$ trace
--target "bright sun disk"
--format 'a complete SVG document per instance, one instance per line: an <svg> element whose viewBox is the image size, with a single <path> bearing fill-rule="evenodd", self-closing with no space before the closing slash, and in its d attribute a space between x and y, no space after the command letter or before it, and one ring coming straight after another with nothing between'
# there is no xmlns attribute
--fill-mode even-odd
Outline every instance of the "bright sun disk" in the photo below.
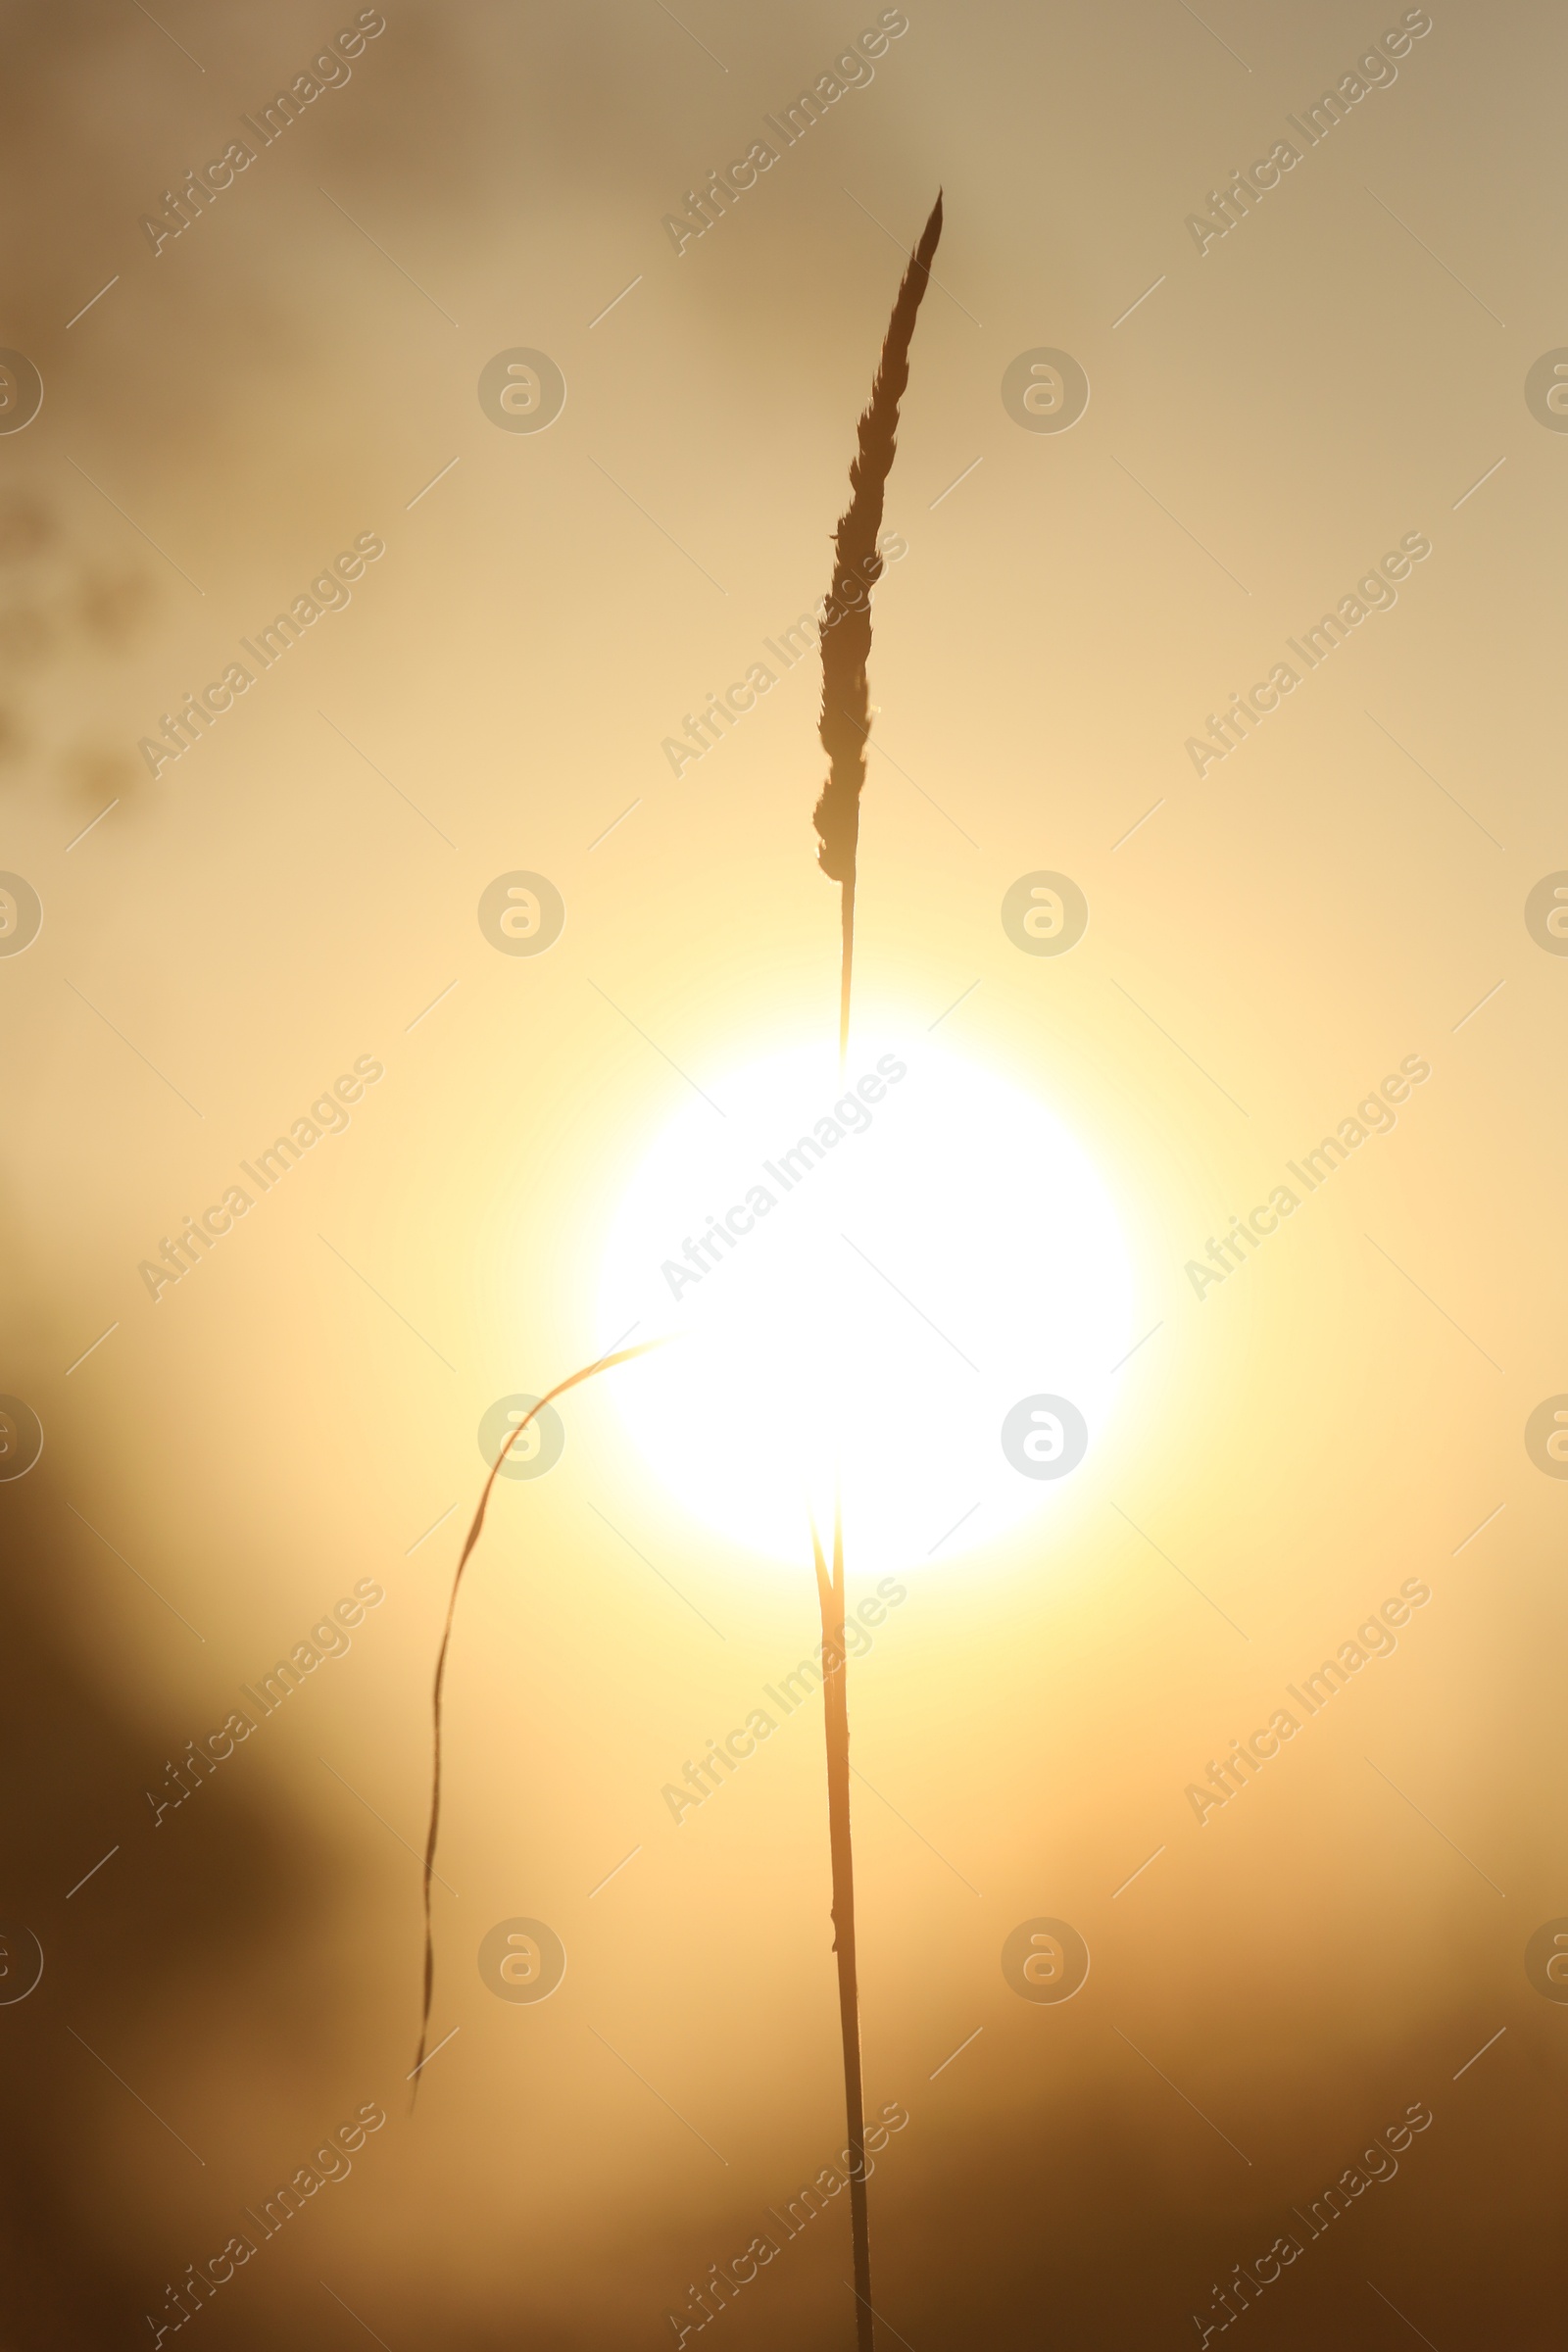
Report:
<svg viewBox="0 0 1568 2352"><path fill-rule="evenodd" d="M1020 1471L1003 1447L1003 1421L1027 1398L1063 1397L1084 1416L1090 1456L1103 1439L1118 1362L1131 1343L1132 1275L1116 1213L1096 1167L1056 1116L1009 1081L924 1039L914 1049L880 1038L854 1044L843 1080L832 1051L803 1046L708 1082L676 1113L642 1160L615 1215L605 1254L599 1320L603 1335L675 1333L678 1343L616 1373L614 1396L639 1452L688 1510L751 1549L799 1566L809 1559L809 1510L830 1530L836 1471L842 1481L848 1559L857 1575L913 1568L990 1539L1070 1488L1072 1477ZM1050 1460L1053 1440L1032 1439L1032 1461Z"/></svg>

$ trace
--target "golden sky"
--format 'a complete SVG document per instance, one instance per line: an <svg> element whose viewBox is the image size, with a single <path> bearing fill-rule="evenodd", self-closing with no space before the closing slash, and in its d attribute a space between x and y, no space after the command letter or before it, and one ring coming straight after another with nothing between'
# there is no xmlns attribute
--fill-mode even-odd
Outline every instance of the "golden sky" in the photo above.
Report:
<svg viewBox="0 0 1568 2352"><path fill-rule="evenodd" d="M946 212L888 490L858 901L857 996L867 1032L941 1047L1049 1109L1095 1167L1121 1223L1141 1316L1104 1436L1041 1515L912 1569L850 1678L867 2103L901 2108L869 2187L882 2341L938 2347L1200 2342L1238 2264L1257 2346L1547 2343L1566 2016L1526 1946L1562 1915L1560 1484L1531 1417L1565 1391L1563 961L1545 918L1567 858L1555 746L1566 440L1549 396L1568 341L1556 156L1563 35L1544 8L1306 12L1141 0L1131 10L593 8L86 6L6 12L7 313L0 335L0 989L6 1105L8 1444L43 1452L0 1496L13 1575L11 1965L44 1974L0 2022L12 2082L16 2342L127 2344L238 2231L256 2247L193 2319L211 2345L655 2346L701 2317L689 2290L769 2231L779 2248L712 2324L739 2347L851 2341L843 2204L788 2236L769 2217L844 2149L818 1701L678 1822L662 1792L818 1640L811 1579L706 1522L631 1447L607 1377L563 1401L560 1463L499 1490L462 1596L450 1669L431 2060L412 2118L432 1662L491 1408L559 1381L601 1349L605 1242L636 1168L697 1090L834 1030L838 896L814 867L819 663L778 650L824 595L855 432L901 270L940 184ZM511 1921L544 1922L567 1957L548 2002L494 1999L480 1947ZM1034 1920L1067 1922L1092 1963L1070 2002L1022 1999L1004 1947ZM1068 876L1089 913L1069 953L1020 953L1003 901L1037 873ZM564 918L546 954L501 953L486 892L543 876ZM1222 1805L1188 1793L1282 1709L1294 1730ZM759 663L771 681L699 760L665 747ZM255 1725L178 1805L170 1768L248 1705ZM1065 431L1021 397L1043 352L1089 395ZM244 2217L311 2165L323 2182L271 2237ZM241 1694L303 1646L315 1662L269 1716ZM183 1274L140 1271L224 1197ZM1222 1236L1286 1187L1223 1280ZM1333 2225L1299 2218L1356 2166ZM976 1234L998 1187L973 1150Z"/></svg>

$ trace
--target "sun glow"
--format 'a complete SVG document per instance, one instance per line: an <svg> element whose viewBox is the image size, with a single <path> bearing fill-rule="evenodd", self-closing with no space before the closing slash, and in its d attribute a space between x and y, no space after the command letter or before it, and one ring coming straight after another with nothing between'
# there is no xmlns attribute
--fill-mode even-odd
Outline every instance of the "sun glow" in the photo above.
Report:
<svg viewBox="0 0 1568 2352"><path fill-rule="evenodd" d="M1117 1217L1094 1164L1054 1115L1008 1080L922 1040L913 1048L880 1039L854 1045L843 1079L832 1052L806 1046L733 1072L692 1093L639 1165L611 1229L600 1299L602 1340L673 1332L677 1343L616 1375L615 1400L638 1450L690 1511L749 1547L798 1566L809 1555L808 1514L831 1526L835 1476L841 1479L848 1553L857 1572L944 1561L1049 1504L1072 1485L1075 1428L1092 1455L1104 1439L1118 1362L1131 1344L1133 1279Z"/></svg>

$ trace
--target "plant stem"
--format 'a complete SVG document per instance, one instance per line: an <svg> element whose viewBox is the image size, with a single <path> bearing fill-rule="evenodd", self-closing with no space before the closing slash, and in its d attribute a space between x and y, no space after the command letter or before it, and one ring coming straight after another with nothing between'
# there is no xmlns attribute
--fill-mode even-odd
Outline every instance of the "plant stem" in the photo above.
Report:
<svg viewBox="0 0 1568 2352"><path fill-rule="evenodd" d="M840 1024L840 1045L841 1078L846 1070L850 1026L855 918L856 877L853 868L841 887L841 915L842 937Z"/></svg>
<svg viewBox="0 0 1568 2352"><path fill-rule="evenodd" d="M874 2352L874 2316L872 2310L855 1916L853 1849L851 1837L849 1741L842 1517L836 1509L833 1571L830 1582L813 1524L812 1537L823 1634L824 1704L834 1935L837 1961L845 2085L858 2352Z"/></svg>

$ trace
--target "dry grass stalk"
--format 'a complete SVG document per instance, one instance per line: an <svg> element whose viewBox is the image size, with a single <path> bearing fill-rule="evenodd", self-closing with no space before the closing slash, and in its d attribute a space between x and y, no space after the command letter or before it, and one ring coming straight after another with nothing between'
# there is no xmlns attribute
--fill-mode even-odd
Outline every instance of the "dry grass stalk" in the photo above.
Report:
<svg viewBox="0 0 1568 2352"><path fill-rule="evenodd" d="M870 716L868 665L872 637L869 592L883 568L877 548L887 479L894 460L901 399L906 387L912 332L943 223L940 191L896 300L851 466L851 500L836 528L834 572L822 623L823 692L818 733L829 760L829 775L813 812L821 870L841 885L842 954L839 1039L841 1070L848 1053L860 797L865 777ZM873 2352L875 2316L872 2310L851 1818L842 1512L836 1503L833 1567L830 1578L814 1522L811 1532L823 1636L824 1705L834 1933L845 2084L858 2352Z"/></svg>
<svg viewBox="0 0 1568 2352"><path fill-rule="evenodd" d="M869 594L884 566L876 546L883 515L885 486L895 456L900 403L907 382L911 335L942 227L943 209L940 191L896 299L868 403L859 419L857 452L850 468L851 500L836 527L834 570L822 623L823 691L818 734L829 759L829 774L813 812L820 869L841 886L842 938L840 1047L841 1062L848 1047L860 794L865 780L870 712L867 667L873 635Z"/></svg>
<svg viewBox="0 0 1568 2352"><path fill-rule="evenodd" d="M865 2352L872 2347L869 2244L850 1802L842 1516L836 1508L833 1568L830 1579L814 1523L811 1532L822 1627L823 1687L835 1953L837 1958L845 2089L855 2289L858 2300L858 2345Z"/></svg>

